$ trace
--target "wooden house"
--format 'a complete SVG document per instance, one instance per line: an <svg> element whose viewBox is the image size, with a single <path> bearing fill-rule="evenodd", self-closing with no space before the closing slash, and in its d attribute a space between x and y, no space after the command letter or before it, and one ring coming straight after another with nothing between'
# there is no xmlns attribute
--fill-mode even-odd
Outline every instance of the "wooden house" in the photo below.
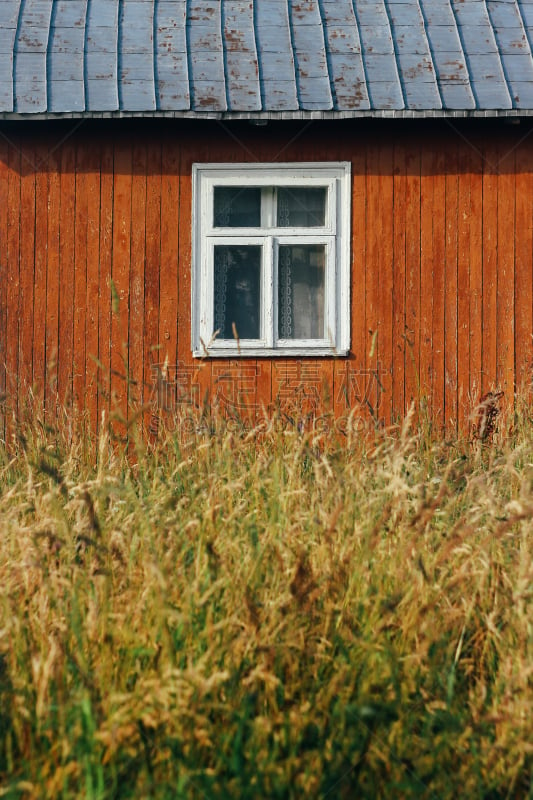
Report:
<svg viewBox="0 0 533 800"><path fill-rule="evenodd" d="M483 392L501 389L510 403L518 387L531 381L532 352L533 176L533 3L528 0L2 0L0 7L0 392L5 421L22 415L30 390L52 418L60 407L85 409L94 430L113 407L152 406L156 412L187 412L208 403L226 413L252 418L277 406L288 419L314 419L331 409L340 426L352 412L388 423L402 416L413 400L424 403L435 420L464 427Z"/></svg>

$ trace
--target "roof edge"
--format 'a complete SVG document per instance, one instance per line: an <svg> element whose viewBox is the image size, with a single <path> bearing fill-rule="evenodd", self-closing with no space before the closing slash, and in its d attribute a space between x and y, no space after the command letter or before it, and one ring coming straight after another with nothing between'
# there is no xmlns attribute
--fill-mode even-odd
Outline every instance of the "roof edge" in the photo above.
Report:
<svg viewBox="0 0 533 800"><path fill-rule="evenodd" d="M244 120L266 124L270 121L287 121L363 119L367 118L378 119L495 118L518 118L533 117L533 108L531 109L507 109L463 110L431 109L427 110L397 109L338 111L315 111L225 112L170 111L92 111L55 113L51 112L24 114L12 112L0 112L0 121L34 122L50 120L85 119L121 119L144 118L234 121Z"/></svg>

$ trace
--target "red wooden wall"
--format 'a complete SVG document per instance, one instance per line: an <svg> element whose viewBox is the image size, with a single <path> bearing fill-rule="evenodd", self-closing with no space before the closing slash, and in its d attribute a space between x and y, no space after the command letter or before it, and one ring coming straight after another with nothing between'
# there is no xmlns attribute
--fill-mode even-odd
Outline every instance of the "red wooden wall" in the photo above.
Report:
<svg viewBox="0 0 533 800"><path fill-rule="evenodd" d="M413 399L425 403L436 420L464 427L482 392L501 387L510 402L517 387L531 379L532 354L533 140L524 126L485 121L450 125L446 122L325 122L271 123L267 127L213 122L164 122L157 120L5 124L0 130L0 390L5 421L22 416L30 388L50 419L61 409L86 409L93 429L117 407L131 416L139 405L187 410L208 398L226 412L253 416L278 405L289 418L310 416L330 407L341 420L352 410L390 422L403 415ZM194 361L190 345L191 177L192 162L348 160L352 162L352 344L349 359ZM156 364L167 364L166 381L156 381Z"/></svg>

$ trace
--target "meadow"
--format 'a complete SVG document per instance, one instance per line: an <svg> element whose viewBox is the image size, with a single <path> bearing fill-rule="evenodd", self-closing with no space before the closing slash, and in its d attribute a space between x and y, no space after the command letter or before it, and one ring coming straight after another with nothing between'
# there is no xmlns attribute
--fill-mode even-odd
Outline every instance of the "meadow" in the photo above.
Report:
<svg viewBox="0 0 533 800"><path fill-rule="evenodd" d="M66 423L50 429L35 417L0 452L0 798L370 798L532 798L533 724L532 534L533 530L533 416L526 406L487 443L433 433L410 416L400 426L364 434L349 426L345 436L283 428L275 418L262 420L252 431L209 424L186 436L160 431L156 442L134 441L126 454L104 433L93 448Z"/></svg>

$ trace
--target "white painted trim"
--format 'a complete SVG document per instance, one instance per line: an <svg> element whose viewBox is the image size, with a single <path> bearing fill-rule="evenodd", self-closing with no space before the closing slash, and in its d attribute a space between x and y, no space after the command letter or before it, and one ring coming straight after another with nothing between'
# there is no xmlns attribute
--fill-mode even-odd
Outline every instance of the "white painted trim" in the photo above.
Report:
<svg viewBox="0 0 533 800"><path fill-rule="evenodd" d="M191 293L192 349L194 357L231 357L246 356L263 357L312 356L317 357L347 355L350 345L350 278L351 166L349 162L298 162L282 163L193 164ZM236 184L247 186L324 186L328 189L326 208L326 226L313 228L215 228L212 223L214 186ZM262 277L261 340L243 340L236 342L225 340L210 341L212 334L214 298L212 255L214 243L262 244L263 250ZM327 339L311 340L276 340L277 298L276 252L279 244L305 243L323 243L327 246L325 298L325 327L328 334Z"/></svg>

